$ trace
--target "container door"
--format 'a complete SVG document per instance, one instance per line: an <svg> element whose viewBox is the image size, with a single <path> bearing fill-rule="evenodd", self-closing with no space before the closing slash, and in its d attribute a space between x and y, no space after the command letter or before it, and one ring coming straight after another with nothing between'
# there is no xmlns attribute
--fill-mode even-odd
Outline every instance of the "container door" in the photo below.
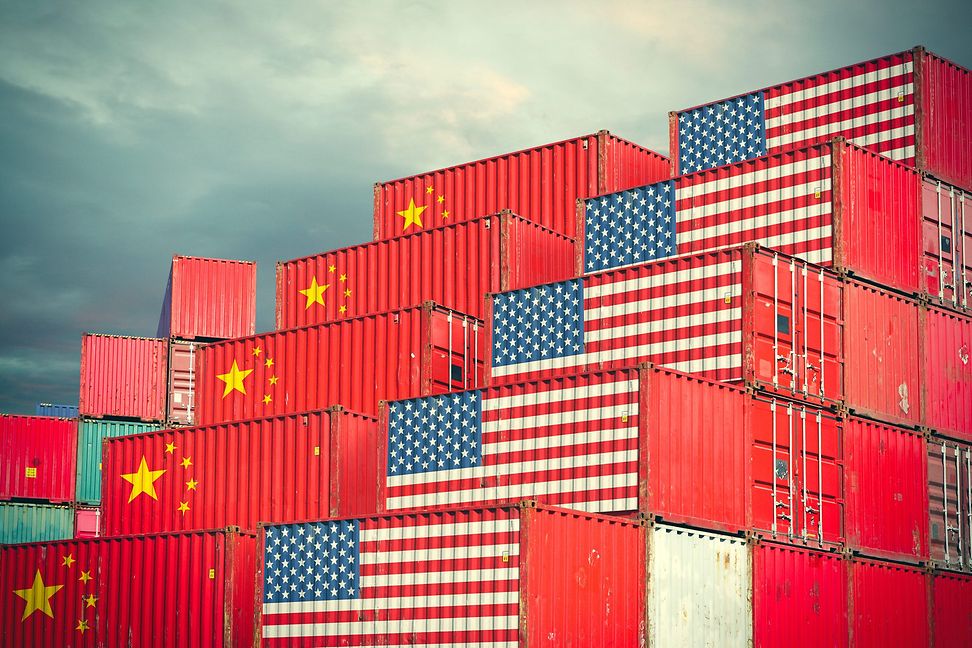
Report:
<svg viewBox="0 0 972 648"><path fill-rule="evenodd" d="M931 559L939 566L951 570L972 571L972 548L970 535L972 522L972 449L965 444L933 438L928 441L928 473Z"/></svg>
<svg viewBox="0 0 972 648"><path fill-rule="evenodd" d="M835 417L816 408L785 401L756 399L753 410L753 448L752 461L753 487L751 525L776 540L820 545L843 542L843 473L840 423Z"/></svg>
<svg viewBox="0 0 972 648"><path fill-rule="evenodd" d="M482 385L484 342L482 322L474 318L455 312L434 309L431 314L431 378L433 394L477 388Z"/></svg>
<svg viewBox="0 0 972 648"><path fill-rule="evenodd" d="M167 420L170 425L194 425L194 384L196 357L196 348L198 344L191 342L171 340L169 352L168 385L168 403Z"/></svg>
<svg viewBox="0 0 972 648"><path fill-rule="evenodd" d="M923 291L942 304L958 308L972 307L972 269L969 258L972 253L972 224L967 213L967 197L965 193L935 180L927 179L922 184L923 246Z"/></svg>

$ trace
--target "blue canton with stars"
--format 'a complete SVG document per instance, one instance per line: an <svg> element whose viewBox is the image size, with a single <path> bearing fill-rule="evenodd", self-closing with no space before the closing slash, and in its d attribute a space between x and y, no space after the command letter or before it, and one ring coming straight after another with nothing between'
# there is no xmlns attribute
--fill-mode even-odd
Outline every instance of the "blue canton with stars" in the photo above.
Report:
<svg viewBox="0 0 972 648"><path fill-rule="evenodd" d="M763 91L712 104L678 114L679 171L683 174L716 167L766 155L766 142Z"/></svg>
<svg viewBox="0 0 972 648"><path fill-rule="evenodd" d="M676 254L675 225L675 196L674 181L666 181L629 190L587 199L585 206L585 272L589 273L623 266L649 262Z"/></svg>
<svg viewBox="0 0 972 648"><path fill-rule="evenodd" d="M468 391L394 402L388 404L388 457L387 472L389 476L425 473L435 471L476 467L482 465L481 438L481 391Z"/></svg>
<svg viewBox="0 0 972 648"><path fill-rule="evenodd" d="M493 299L493 343L492 356L494 367L580 354L584 351L583 279L573 279L567 281L549 284L495 295Z"/></svg>
<svg viewBox="0 0 972 648"><path fill-rule="evenodd" d="M266 526L265 533L264 602L322 601L359 598L360 594L359 525L357 520Z"/></svg>

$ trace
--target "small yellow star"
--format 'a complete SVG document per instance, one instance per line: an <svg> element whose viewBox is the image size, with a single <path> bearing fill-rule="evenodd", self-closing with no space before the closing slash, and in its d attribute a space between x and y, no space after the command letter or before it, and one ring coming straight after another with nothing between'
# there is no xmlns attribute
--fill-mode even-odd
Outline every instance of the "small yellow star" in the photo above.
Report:
<svg viewBox="0 0 972 648"><path fill-rule="evenodd" d="M437 202L440 204L444 203L445 198L444 197L443 195L439 195L437 198Z"/></svg>
<svg viewBox="0 0 972 648"><path fill-rule="evenodd" d="M306 297L305 310L309 309L314 303L324 305L323 293L329 288L329 284L318 284L315 275L312 279L311 285L308 288L299 290L298 292Z"/></svg>
<svg viewBox="0 0 972 648"><path fill-rule="evenodd" d="M449 219L450 215L450 213L448 210L444 210L442 214L442 218L445 219Z"/></svg>
<svg viewBox="0 0 972 648"><path fill-rule="evenodd" d="M191 457L186 456L188 457L183 458L181 465L185 468L187 468L192 465Z"/></svg>
<svg viewBox="0 0 972 648"><path fill-rule="evenodd" d="M92 579L92 577L90 573L90 570L86 571L82 571L81 575L79 578L80 581L86 584Z"/></svg>
<svg viewBox="0 0 972 648"><path fill-rule="evenodd" d="M73 554L69 554L63 557L62 566L67 566L65 567L71 568L76 561L73 557Z"/></svg>
<svg viewBox="0 0 972 648"><path fill-rule="evenodd" d="M252 350L252 354L255 356L259 356L262 352L262 348L258 346Z"/></svg>
<svg viewBox="0 0 972 648"><path fill-rule="evenodd" d="M341 274L339 278L339 281L342 282L346 282L347 278L347 275L345 274Z"/></svg>
<svg viewBox="0 0 972 648"><path fill-rule="evenodd" d="M98 598L92 594L88 594L90 595L82 600L85 602L86 607L95 607Z"/></svg>
<svg viewBox="0 0 972 648"><path fill-rule="evenodd" d="M266 405L271 403L272 399L270 394L266 394L263 398L263 403Z"/></svg>
<svg viewBox="0 0 972 648"><path fill-rule="evenodd" d="M329 265L328 270L329 273L334 273L336 270L336 266L332 264L333 265Z"/></svg>
<svg viewBox="0 0 972 648"><path fill-rule="evenodd" d="M268 367L268 368L273 366L274 365L274 361L272 358L268 358L265 362L265 366Z"/></svg>
<svg viewBox="0 0 972 648"><path fill-rule="evenodd" d="M180 504L178 508L178 511L185 515L185 513L189 511L189 507L188 502L180 502Z"/></svg>
<svg viewBox="0 0 972 648"><path fill-rule="evenodd" d="M85 631L90 629L86 621L82 619L78 621L78 624L75 629L79 631L83 634Z"/></svg>
<svg viewBox="0 0 972 648"><path fill-rule="evenodd" d="M196 490L199 482L193 479L190 479L186 484L187 490Z"/></svg>
<svg viewBox="0 0 972 648"><path fill-rule="evenodd" d="M225 385L222 397L224 398L232 392L237 391L245 395L246 393L244 379L252 373L253 369L241 370L234 358L230 371L225 374L217 375L217 379L223 381Z"/></svg>
<svg viewBox="0 0 972 648"><path fill-rule="evenodd" d="M414 199L410 199L409 206L404 210L397 212L397 215L402 216L404 220L402 231L407 230L410 226L415 225L420 228L423 227L421 219L421 215L427 207L423 206L417 207L415 204Z"/></svg>
<svg viewBox="0 0 972 648"><path fill-rule="evenodd" d="M339 308L339 313L343 314L346 313L347 308L343 305L342 304Z"/></svg>
<svg viewBox="0 0 972 648"><path fill-rule="evenodd" d="M270 385L276 385L278 381L279 380L277 376L274 375L269 378L269 381Z"/></svg>
<svg viewBox="0 0 972 648"><path fill-rule="evenodd" d="M434 187L430 185L431 186L428 186L426 190L429 195L433 194L434 190Z"/></svg>
<svg viewBox="0 0 972 648"><path fill-rule="evenodd" d="M347 297L351 296L352 292L349 288L344 291L344 295Z"/></svg>
<svg viewBox="0 0 972 648"><path fill-rule="evenodd" d="M176 447L174 443L166 443L165 452L169 454L173 454Z"/></svg>

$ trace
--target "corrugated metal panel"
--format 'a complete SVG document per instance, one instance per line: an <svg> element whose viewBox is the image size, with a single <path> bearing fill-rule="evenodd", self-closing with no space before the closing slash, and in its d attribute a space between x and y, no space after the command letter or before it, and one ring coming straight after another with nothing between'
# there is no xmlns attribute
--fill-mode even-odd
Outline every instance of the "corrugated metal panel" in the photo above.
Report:
<svg viewBox="0 0 972 648"><path fill-rule="evenodd" d="M943 58L919 48L916 57L920 63L918 84L921 95L919 119L917 158L917 165L937 177L960 186L972 189L972 74L969 70Z"/></svg>
<svg viewBox="0 0 972 648"><path fill-rule="evenodd" d="M749 648L752 644L752 568L750 551L745 539L664 525L655 525L649 530L648 571L648 621L650 646L712 646Z"/></svg>
<svg viewBox="0 0 972 648"><path fill-rule="evenodd" d="M851 645L857 648L885 648L889 646L907 646L911 648L924 648L930 646L929 576L921 569L894 563L854 559L849 562L849 617L851 621Z"/></svg>
<svg viewBox="0 0 972 648"><path fill-rule="evenodd" d="M847 544L849 548L871 556L908 561L927 561L929 556L928 529L927 453L924 436L916 432L850 416L844 422L844 438L846 481L845 495L846 507Z"/></svg>
<svg viewBox="0 0 972 648"><path fill-rule="evenodd" d="M71 507L46 504L28 503L0 502L0 544L8 544L59 540L73 537L74 521L74 512Z"/></svg>
<svg viewBox="0 0 972 648"><path fill-rule="evenodd" d="M922 282L922 292L936 303L949 307L965 309L972 307L972 196L961 190L927 177L922 183L922 241L923 245Z"/></svg>
<svg viewBox="0 0 972 648"><path fill-rule="evenodd" d="M77 442L77 420L0 414L0 500L27 499L55 502L69 502L74 498Z"/></svg>
<svg viewBox="0 0 972 648"><path fill-rule="evenodd" d="M848 280L845 284L844 315L845 355L844 369L846 405L852 412L892 423L915 427L921 422L920 309L915 301L870 285Z"/></svg>
<svg viewBox="0 0 972 648"><path fill-rule="evenodd" d="M377 510L377 420L336 409L206 427L179 428L105 441L102 530L108 535L138 534L236 526L254 531L258 523L313 519Z"/></svg>
<svg viewBox="0 0 972 648"><path fill-rule="evenodd" d="M669 176L670 163L667 158L603 132L597 133L375 185L374 240L386 239L424 227L437 227L448 222L465 221L504 210L510 210L546 227L571 237L575 236L575 207L577 199L617 190L623 187L657 181Z"/></svg>
<svg viewBox="0 0 972 648"><path fill-rule="evenodd" d="M166 390L167 340L93 334L83 334L81 348L80 392L79 411L82 416L95 418L112 417L129 418L147 421L163 421L165 417Z"/></svg>
<svg viewBox="0 0 972 648"><path fill-rule="evenodd" d="M256 298L256 262L181 256L175 255L173 259L159 323L157 336L161 338L172 337L186 339L223 339L251 335L255 332Z"/></svg>
<svg viewBox="0 0 972 648"><path fill-rule="evenodd" d="M556 646L645 646L644 562L645 530L640 523L564 510L532 506L528 503L491 508L472 508L288 525L267 525L263 530L260 578L263 588L257 622L263 646L294 645L294 637L316 635L315 645L338 645L351 640L355 645ZM282 543L315 558L330 559L329 546L352 555L350 580L360 596L352 605L318 604L313 627L291 613L307 608L307 599L290 604L280 593L281 576L276 571L275 554ZM287 539L333 533L336 543L322 546L302 545ZM308 589L311 600L325 598Z"/></svg>
<svg viewBox="0 0 972 648"><path fill-rule="evenodd" d="M102 470L102 441L107 438L148 432L160 429L158 424L110 420L112 419L82 419L78 425L77 476L76 485L76 501L88 504L98 504L101 500Z"/></svg>
<svg viewBox="0 0 972 648"><path fill-rule="evenodd" d="M74 538L81 539L99 538L101 534L100 529L101 512L100 508L84 507L75 508L74 531Z"/></svg>
<svg viewBox="0 0 972 648"><path fill-rule="evenodd" d="M195 382L196 350L201 346L198 342L170 339L169 345L167 417L168 426L193 425L195 416Z"/></svg>
<svg viewBox="0 0 972 648"><path fill-rule="evenodd" d="M934 431L972 441L972 342L972 317L934 308L928 308L924 316L922 376L925 383L923 410L925 425Z"/></svg>
<svg viewBox="0 0 972 648"><path fill-rule="evenodd" d="M930 555L936 566L949 570L972 571L972 448L967 444L932 435L927 442L927 464L929 515Z"/></svg>
<svg viewBox="0 0 972 648"><path fill-rule="evenodd" d="M933 645L939 648L957 648L967 645L972 634L972 576L938 572L934 574L932 581L933 595Z"/></svg>
<svg viewBox="0 0 972 648"><path fill-rule="evenodd" d="M561 280L573 275L575 249L574 241L509 212L425 230L277 264L276 326L282 330L417 305L429 301L478 317L483 317L485 294L519 288L541 282Z"/></svg>
<svg viewBox="0 0 972 648"><path fill-rule="evenodd" d="M482 321L428 304L424 306L344 320L335 323L276 332L202 346L197 353L195 401L199 426L229 421L288 414L339 405L370 415L378 415L378 401L432 394L481 384L481 354L485 351Z"/></svg>
<svg viewBox="0 0 972 648"><path fill-rule="evenodd" d="M759 648L818 648L822 646L844 648L848 647L847 579L846 562L841 555L770 543L760 542L753 547L753 589L754 647Z"/></svg>
<svg viewBox="0 0 972 648"><path fill-rule="evenodd" d="M78 418L78 407L75 405L68 405L45 403L38 403L35 408L35 415L40 416L44 416L60 418Z"/></svg>
<svg viewBox="0 0 972 648"><path fill-rule="evenodd" d="M0 613L0 624L5 630L5 645L62 648L78 648L82 646L155 646L167 648L251 646L253 636L255 536L231 531L209 531L194 533L90 539L7 546L0 549L0 585L8 598ZM45 588L40 596L28 593L33 588Z"/></svg>

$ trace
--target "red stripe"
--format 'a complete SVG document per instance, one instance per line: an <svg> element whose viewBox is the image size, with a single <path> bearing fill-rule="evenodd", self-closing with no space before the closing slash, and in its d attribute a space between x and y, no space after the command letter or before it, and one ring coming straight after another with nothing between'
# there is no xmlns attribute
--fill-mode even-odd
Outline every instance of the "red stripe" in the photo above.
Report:
<svg viewBox="0 0 972 648"><path fill-rule="evenodd" d="M429 644L439 643L466 644L481 642L517 641L518 629L510 630L487 630L471 631L449 630L440 632L404 633L390 633L332 636L325 638L305 638L263 639L265 646L284 646L298 648L328 648L336 646L363 646Z"/></svg>
<svg viewBox="0 0 972 648"><path fill-rule="evenodd" d="M908 52L849 66L786 84L782 84L766 89L764 93L767 98L777 98L800 91L809 87L816 87L834 81L846 79L865 73L883 70L912 61L912 54Z"/></svg>
<svg viewBox="0 0 972 648"><path fill-rule="evenodd" d="M909 73L904 73L888 78L879 80L851 87L843 88L818 96L807 98L774 108L767 108L764 115L766 119L777 118L805 110L810 110L837 102L855 99L870 94L906 85L912 81L913 75ZM818 87L818 83L799 88L803 90ZM904 94L907 102L909 97L913 97L913 90ZM871 101L861 106L872 106L878 102ZM832 82L837 79L827 79L821 85Z"/></svg>

